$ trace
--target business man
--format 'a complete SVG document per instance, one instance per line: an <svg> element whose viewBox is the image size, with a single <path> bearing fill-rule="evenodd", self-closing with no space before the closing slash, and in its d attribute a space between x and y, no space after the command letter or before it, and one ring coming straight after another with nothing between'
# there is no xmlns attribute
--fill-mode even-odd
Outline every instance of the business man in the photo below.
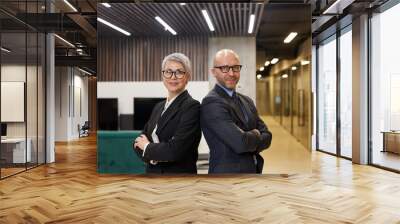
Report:
<svg viewBox="0 0 400 224"><path fill-rule="evenodd" d="M214 66L211 71L217 81L216 85L202 101L201 110L201 127L210 150L209 173L262 173L263 164L264 162L259 153L270 146L272 136L267 127L258 115L256 108L252 100L246 96L236 92L236 86L240 78L240 71L242 67L239 57L234 51L228 49L224 49L217 52L214 59Z"/></svg>

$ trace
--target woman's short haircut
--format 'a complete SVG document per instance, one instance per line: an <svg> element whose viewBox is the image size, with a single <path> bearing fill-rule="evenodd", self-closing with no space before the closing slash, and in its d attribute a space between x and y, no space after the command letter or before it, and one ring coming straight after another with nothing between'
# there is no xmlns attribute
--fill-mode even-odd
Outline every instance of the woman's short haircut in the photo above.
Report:
<svg viewBox="0 0 400 224"><path fill-rule="evenodd" d="M182 64L185 70L185 72L191 76L192 74L191 62L189 58L185 55L184 54L175 52L175 53L170 54L165 57L162 62L162 68L164 71L165 66L168 61L172 61L177 62Z"/></svg>

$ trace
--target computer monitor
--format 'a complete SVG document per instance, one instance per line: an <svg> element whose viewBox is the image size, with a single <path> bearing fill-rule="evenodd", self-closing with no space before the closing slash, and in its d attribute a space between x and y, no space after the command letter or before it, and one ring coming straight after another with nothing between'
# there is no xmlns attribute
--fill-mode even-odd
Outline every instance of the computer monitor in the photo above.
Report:
<svg viewBox="0 0 400 224"><path fill-rule="evenodd" d="M7 124L5 123L1 123L1 136L4 137L2 136L6 137L7 135Z"/></svg>

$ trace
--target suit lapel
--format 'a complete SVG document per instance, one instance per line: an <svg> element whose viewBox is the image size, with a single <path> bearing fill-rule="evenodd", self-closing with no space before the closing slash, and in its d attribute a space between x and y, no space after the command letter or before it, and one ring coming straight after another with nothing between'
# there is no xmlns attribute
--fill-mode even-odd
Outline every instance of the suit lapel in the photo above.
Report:
<svg viewBox="0 0 400 224"><path fill-rule="evenodd" d="M247 127L247 123L245 120L245 118L240 108L239 107L234 101L222 88L217 85L216 84L214 88L217 93L224 98L225 98L229 105L233 110L237 118L239 118L239 119L243 125Z"/></svg>
<svg viewBox="0 0 400 224"><path fill-rule="evenodd" d="M151 118L150 123L149 129L148 129L150 133L149 132L150 137L152 133L159 120L161 116L162 111L166 101L163 101L163 102L159 104L155 110L154 117Z"/></svg>
<svg viewBox="0 0 400 224"><path fill-rule="evenodd" d="M172 103L168 108L162 115L158 121L158 124L157 133L161 132L171 118L178 112L183 101L188 97L188 93L186 89L185 91L178 96ZM162 109L161 112L163 109L162 107Z"/></svg>

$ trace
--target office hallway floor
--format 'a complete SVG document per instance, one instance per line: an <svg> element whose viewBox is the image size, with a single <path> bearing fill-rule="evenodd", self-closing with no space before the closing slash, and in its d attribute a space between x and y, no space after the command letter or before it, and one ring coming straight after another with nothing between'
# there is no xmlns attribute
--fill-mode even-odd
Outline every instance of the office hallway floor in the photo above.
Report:
<svg viewBox="0 0 400 224"><path fill-rule="evenodd" d="M0 223L308 223L400 223L400 175L369 166L353 165L350 161L317 152L311 154L312 173L294 174L238 175L214 176L201 175L195 176L171 176L167 177L122 175L100 175L96 173L96 138L92 136L75 142L56 144L56 163L42 166L0 181ZM275 125L269 123L271 130ZM276 132L275 137L280 135Z"/></svg>
<svg viewBox="0 0 400 224"><path fill-rule="evenodd" d="M264 166L263 173L268 174L282 174L280 173L290 174L311 173L311 151L307 149L298 141L286 130L275 120L271 117L266 116L262 118L266 124L273 135L273 139L270 147L266 150L261 153L264 159Z"/></svg>

